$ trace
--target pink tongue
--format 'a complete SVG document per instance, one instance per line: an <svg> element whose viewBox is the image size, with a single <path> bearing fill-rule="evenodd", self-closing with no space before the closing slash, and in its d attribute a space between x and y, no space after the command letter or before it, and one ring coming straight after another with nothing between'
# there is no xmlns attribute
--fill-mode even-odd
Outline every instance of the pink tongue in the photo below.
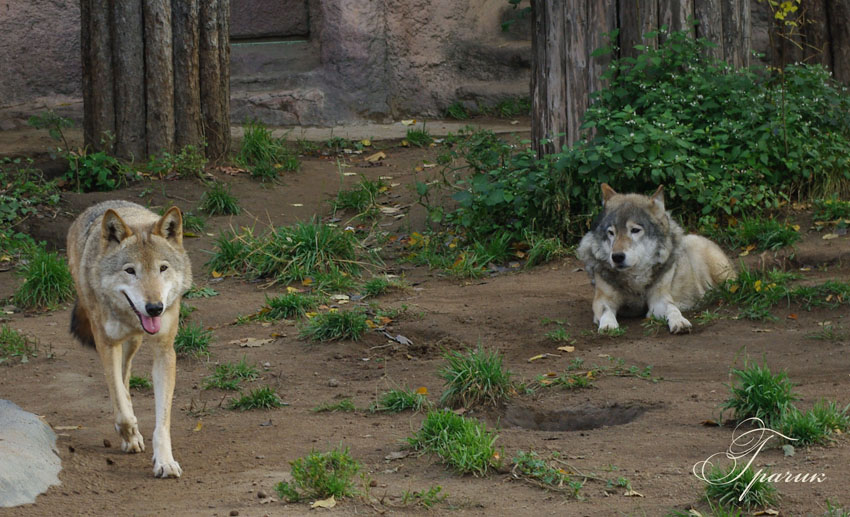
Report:
<svg viewBox="0 0 850 517"><path fill-rule="evenodd" d="M141 320L143 327L145 331L151 334L155 334L160 330L161 326L161 316L154 317L150 317L145 315L141 315Z"/></svg>

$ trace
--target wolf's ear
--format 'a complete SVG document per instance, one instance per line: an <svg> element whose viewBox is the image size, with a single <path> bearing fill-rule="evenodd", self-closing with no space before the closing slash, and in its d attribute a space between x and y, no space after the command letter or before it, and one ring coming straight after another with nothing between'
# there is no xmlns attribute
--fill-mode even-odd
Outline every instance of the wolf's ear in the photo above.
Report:
<svg viewBox="0 0 850 517"><path fill-rule="evenodd" d="M606 183L603 183L601 186L603 200L603 204L607 203L610 198L618 193Z"/></svg>
<svg viewBox="0 0 850 517"><path fill-rule="evenodd" d="M102 240L108 245L119 243L134 234L114 209L109 209L103 214L102 225Z"/></svg>
<svg viewBox="0 0 850 517"><path fill-rule="evenodd" d="M173 206L154 224L153 234L158 235L167 239L172 240L178 245L182 245L183 232L182 227L182 213L178 207Z"/></svg>
<svg viewBox="0 0 850 517"><path fill-rule="evenodd" d="M663 185L659 185L659 186L655 192L651 197L651 199L656 207L659 211L664 212L665 210L664 198L663 189Z"/></svg>

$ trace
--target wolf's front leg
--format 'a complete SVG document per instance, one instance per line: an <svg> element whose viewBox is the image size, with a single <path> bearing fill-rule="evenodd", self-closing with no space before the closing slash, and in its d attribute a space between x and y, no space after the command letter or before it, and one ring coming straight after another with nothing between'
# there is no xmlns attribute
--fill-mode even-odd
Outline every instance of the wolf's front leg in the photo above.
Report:
<svg viewBox="0 0 850 517"><path fill-rule="evenodd" d="M176 356L173 346L173 332L170 339L159 341L154 344L152 380L154 385L156 422L153 438L153 452L154 474L158 478L181 477L182 469L172 454L170 428L171 410L176 373Z"/></svg>
<svg viewBox="0 0 850 517"><path fill-rule="evenodd" d="M659 318L666 319L670 333L678 334L690 332L692 325L682 314L679 308L673 302L669 295L651 296L648 301L649 309L647 317L653 316Z"/></svg>
<svg viewBox="0 0 850 517"><path fill-rule="evenodd" d="M617 311L621 303L620 297L613 288L601 279L597 279L593 302L592 306L594 315L594 323L598 324L598 332L617 329L619 326L616 317Z"/></svg>
<svg viewBox="0 0 850 517"><path fill-rule="evenodd" d="M137 421L133 411L130 395L123 378L122 369L123 356L121 343L112 343L102 332L95 336L97 350L101 359L112 404L115 417L115 427L122 439L122 448L123 452L137 453L145 450L144 440L138 428Z"/></svg>

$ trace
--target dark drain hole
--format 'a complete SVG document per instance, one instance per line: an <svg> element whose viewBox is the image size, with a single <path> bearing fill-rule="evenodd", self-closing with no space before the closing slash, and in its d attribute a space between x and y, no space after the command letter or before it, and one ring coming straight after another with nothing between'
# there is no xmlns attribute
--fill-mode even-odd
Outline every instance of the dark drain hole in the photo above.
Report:
<svg viewBox="0 0 850 517"><path fill-rule="evenodd" d="M588 406L552 411L538 410L526 407L508 407L504 419L509 424L527 429L547 431L577 431L595 429L600 427L621 425L631 422L647 411L646 407L635 405L623 405L616 404L605 407Z"/></svg>

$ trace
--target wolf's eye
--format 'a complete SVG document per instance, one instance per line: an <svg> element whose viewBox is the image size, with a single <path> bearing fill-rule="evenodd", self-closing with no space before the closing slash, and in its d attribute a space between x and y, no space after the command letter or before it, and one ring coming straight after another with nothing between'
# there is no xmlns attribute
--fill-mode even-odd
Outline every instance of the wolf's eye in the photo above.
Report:
<svg viewBox="0 0 850 517"><path fill-rule="evenodd" d="M135 275L135 269L132 267L128 267L124 269L125 272L130 275Z"/></svg>
<svg viewBox="0 0 850 517"><path fill-rule="evenodd" d="M168 266L166 265L161 265L160 268L160 272L163 272L168 269Z"/></svg>
<svg viewBox="0 0 850 517"><path fill-rule="evenodd" d="M613 229L609 229L608 231L608 235L612 237L616 234L615 233Z"/></svg>
<svg viewBox="0 0 850 517"><path fill-rule="evenodd" d="M632 234L637 234L641 232L642 230L641 228L635 227L636 228L632 228L631 231Z"/></svg>

